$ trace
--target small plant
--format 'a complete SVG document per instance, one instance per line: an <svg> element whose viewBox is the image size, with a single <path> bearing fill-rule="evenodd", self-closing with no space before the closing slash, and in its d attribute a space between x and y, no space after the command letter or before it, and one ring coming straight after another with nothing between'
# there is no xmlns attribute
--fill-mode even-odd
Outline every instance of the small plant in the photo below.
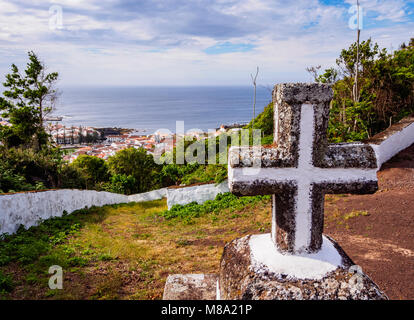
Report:
<svg viewBox="0 0 414 320"><path fill-rule="evenodd" d="M369 213L366 211L353 211L349 213L344 216L344 220L348 220L352 218L355 218L361 216L369 216Z"/></svg>
<svg viewBox="0 0 414 320"><path fill-rule="evenodd" d="M175 205L169 210L165 211L159 214L167 220L176 218L180 219L186 223L191 223L192 219L200 217L207 214L211 214L218 213L224 209L231 208L234 210L238 210L243 208L249 204L254 204L270 199L270 196L238 197L230 193L226 193L222 194L218 194L214 200L209 200L202 204L198 204L195 202L185 205Z"/></svg>
<svg viewBox="0 0 414 320"><path fill-rule="evenodd" d="M0 295L3 295L10 292L14 289L14 284L11 276L9 275L7 275L3 274L0 270Z"/></svg>
<svg viewBox="0 0 414 320"><path fill-rule="evenodd" d="M110 261L115 259L109 254L105 253L100 255L99 254L98 260L101 261Z"/></svg>

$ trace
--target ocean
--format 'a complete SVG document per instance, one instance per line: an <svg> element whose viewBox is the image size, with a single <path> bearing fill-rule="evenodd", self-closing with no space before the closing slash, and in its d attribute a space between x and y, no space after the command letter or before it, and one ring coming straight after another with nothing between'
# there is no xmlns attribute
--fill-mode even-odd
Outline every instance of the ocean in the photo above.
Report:
<svg viewBox="0 0 414 320"><path fill-rule="evenodd" d="M159 129L168 129L172 132L176 132L176 121L184 121L185 131L192 129L200 129L204 131L217 128L222 124L228 124L246 122L251 121L253 114L253 97L254 91L253 87L78 87L64 87L60 89L61 94L55 110L50 116L63 116L62 123L68 126L114 127L135 129L147 133L152 133ZM263 87L257 87L256 115L260 113L271 100L271 91Z"/></svg>

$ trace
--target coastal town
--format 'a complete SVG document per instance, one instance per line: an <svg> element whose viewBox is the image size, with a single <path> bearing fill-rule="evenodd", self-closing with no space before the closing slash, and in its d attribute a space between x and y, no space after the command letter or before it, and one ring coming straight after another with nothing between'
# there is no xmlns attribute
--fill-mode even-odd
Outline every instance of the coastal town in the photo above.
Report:
<svg viewBox="0 0 414 320"><path fill-rule="evenodd" d="M171 151L176 145L177 135L169 132L156 132L152 134L143 134L142 132L131 129L105 128L96 128L88 126L68 126L57 122L46 122L45 126L46 130L54 144L65 151L64 161L65 160L71 163L81 155L95 156L105 160L114 155L119 151L129 148L144 148L148 154L160 154ZM240 127L246 124L235 124L231 125L222 125L214 131L209 133L210 135L217 136L223 133L240 130ZM207 138L207 134L201 131L190 131L183 136L187 139L194 139L201 140ZM0 125L5 126L10 126L10 123L5 119L0 119Z"/></svg>

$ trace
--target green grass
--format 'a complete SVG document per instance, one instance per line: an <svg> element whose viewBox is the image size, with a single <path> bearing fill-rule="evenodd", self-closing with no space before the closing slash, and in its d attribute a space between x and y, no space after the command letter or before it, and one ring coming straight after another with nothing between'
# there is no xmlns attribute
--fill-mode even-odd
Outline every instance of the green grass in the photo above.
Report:
<svg viewBox="0 0 414 320"><path fill-rule="evenodd" d="M266 198L255 197L238 199L225 195L215 201L199 206L193 204L176 208L168 214L165 200L142 203L110 206L80 210L72 214L48 220L39 225L28 230L20 229L16 234L4 237L0 242L0 298L5 299L161 299L167 275L177 273L217 273L224 244L236 238L247 234L263 232L270 229L270 201ZM49 275L48 270L51 265L60 265L63 269L63 290L50 290L48 286Z"/></svg>
<svg viewBox="0 0 414 320"><path fill-rule="evenodd" d="M234 211L240 210L248 205L252 205L265 200L270 200L270 196L238 197L230 193L223 194L218 194L215 200L209 200L200 205L195 202L185 205L175 205L169 210L164 211L159 215L167 219L179 219L188 223L192 223L194 218L197 218L209 214L218 214L222 210L230 208ZM238 214L234 214L229 218L234 218L238 217Z"/></svg>

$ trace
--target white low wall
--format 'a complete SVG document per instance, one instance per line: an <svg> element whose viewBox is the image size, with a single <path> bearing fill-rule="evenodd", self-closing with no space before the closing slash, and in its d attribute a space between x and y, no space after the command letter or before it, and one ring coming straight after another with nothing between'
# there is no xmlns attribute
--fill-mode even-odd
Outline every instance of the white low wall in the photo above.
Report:
<svg viewBox="0 0 414 320"><path fill-rule="evenodd" d="M184 205L195 201L200 204L208 200L213 200L220 193L230 192L226 181L218 185L211 184L180 188L165 188L145 193L128 196L112 193L87 190L56 190L41 192L31 192L6 195L0 195L0 234L7 233L11 234L17 231L18 227L22 225L27 228L36 225L39 221L62 215L64 211L69 213L87 207L133 202L153 201L167 197L167 204L169 209L176 204ZM403 120L367 142L373 147L377 157L378 168L394 156L414 143L414 118Z"/></svg>
<svg viewBox="0 0 414 320"><path fill-rule="evenodd" d="M132 195L128 196L129 203L130 202L141 202L159 200L167 196L167 188L162 188L164 189L160 189L144 193Z"/></svg>
<svg viewBox="0 0 414 320"><path fill-rule="evenodd" d="M404 119L402 123L398 123L394 126L380 134L381 137L374 143L367 142L373 147L376 154L377 159L378 169L380 169L382 165L403 150L411 146L414 142L414 119ZM372 139L375 140L375 137Z"/></svg>
<svg viewBox="0 0 414 320"><path fill-rule="evenodd" d="M176 188L171 188L167 189L167 201L168 209L177 204L184 205L195 201L200 204L201 204L208 200L214 200L216 196L220 193L225 193L230 191L228 186L228 182L226 181L218 185L214 184L209 184L190 187Z"/></svg>
<svg viewBox="0 0 414 320"><path fill-rule="evenodd" d="M41 192L31 192L6 195L0 195L0 234L7 233L11 234L16 232L20 225L28 228L39 223L39 221L62 215L65 211L69 213L86 207L99 206L129 202L128 197L124 195L105 192L100 192L88 190L56 190Z"/></svg>

